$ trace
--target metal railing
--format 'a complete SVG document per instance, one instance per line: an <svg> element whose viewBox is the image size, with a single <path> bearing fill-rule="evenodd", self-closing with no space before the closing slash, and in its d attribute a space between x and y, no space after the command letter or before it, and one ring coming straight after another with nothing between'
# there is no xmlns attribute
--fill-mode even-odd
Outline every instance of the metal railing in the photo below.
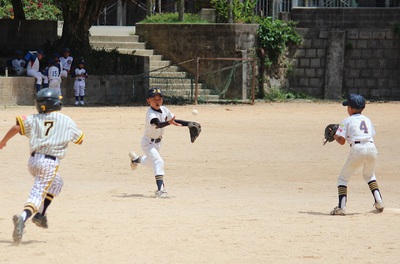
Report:
<svg viewBox="0 0 400 264"><path fill-rule="evenodd" d="M358 4L356 0L258 0L256 7L255 14L262 16L274 16L274 14L282 12L291 12L292 7L312 7L335 8L339 8L358 7ZM400 0L386 0L378 2L378 0L375 5L369 7L400 7Z"/></svg>

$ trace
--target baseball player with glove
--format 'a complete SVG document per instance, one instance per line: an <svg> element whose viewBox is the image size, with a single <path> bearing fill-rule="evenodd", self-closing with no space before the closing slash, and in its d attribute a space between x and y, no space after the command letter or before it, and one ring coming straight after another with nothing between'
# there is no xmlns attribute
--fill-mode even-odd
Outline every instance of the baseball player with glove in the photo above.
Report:
<svg viewBox="0 0 400 264"><path fill-rule="evenodd" d="M147 102L150 106L146 114L145 127L145 131L141 141L141 146L145 155L139 156L133 151L129 152L130 165L132 169L136 169L138 164L140 164L152 168L154 173L157 187L157 191L155 193L156 197L163 198L167 197L167 193L164 184L164 161L159 153L165 127L169 125L181 126L185 126L189 127L189 131L192 144L199 135L201 131L201 127L199 123L175 119L175 116L167 107L163 106L163 94L160 88L153 88L148 90Z"/></svg>
<svg viewBox="0 0 400 264"><path fill-rule="evenodd" d="M52 201L60 192L63 185L63 181L58 172L60 161L65 156L69 141L78 144L82 144L84 136L71 118L59 112L62 107L62 103L59 97L58 92L50 88L46 88L39 91L36 97L36 106L38 113L27 116L17 116L16 121L16 125L12 126L0 142L0 149L4 148L9 140L18 133L29 138L30 148L30 157L28 163L28 167L29 171L34 178L34 183L26 202L22 213L13 216L14 229L13 234L13 238L14 244L18 245L21 241L25 226L25 222L33 215L32 222L38 226L44 228L48 228L46 210Z"/></svg>
<svg viewBox="0 0 400 264"><path fill-rule="evenodd" d="M374 172L376 166L377 154L377 150L373 138L375 134L374 126L369 118L362 114L365 107L365 100L361 95L355 94L351 94L348 99L341 104L347 107L348 117L341 122L338 126L334 124L328 126L325 130L325 140L330 142L336 140L339 144L344 145L347 141L350 146L350 153L347 160L342 169L338 178L338 195L339 201L338 206L331 211L330 215L346 215L347 191L347 186L351 176L360 168L362 168L363 177L369 187L374 199L374 207L379 212L383 212L384 205ZM331 131L334 131L332 141L330 136Z"/></svg>

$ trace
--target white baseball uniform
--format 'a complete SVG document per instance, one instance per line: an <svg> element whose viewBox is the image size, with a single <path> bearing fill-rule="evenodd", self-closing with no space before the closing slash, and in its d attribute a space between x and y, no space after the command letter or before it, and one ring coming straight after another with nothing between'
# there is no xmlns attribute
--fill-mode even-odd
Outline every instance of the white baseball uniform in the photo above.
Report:
<svg viewBox="0 0 400 264"><path fill-rule="evenodd" d="M361 114L353 114L342 121L340 124L336 134L346 139L351 147L349 156L338 178L338 185L342 185L346 186L350 178L359 168L363 168L362 174L364 179L367 183L376 179L374 172L376 164L377 154L377 150L373 140L375 133L374 126L369 118Z"/></svg>
<svg viewBox="0 0 400 264"><path fill-rule="evenodd" d="M49 88L52 88L56 90L59 94L60 95L62 95L61 90L61 81L60 72L59 68L53 65L48 70Z"/></svg>
<svg viewBox="0 0 400 264"><path fill-rule="evenodd" d="M55 110L54 112L35 114L28 116L17 116L17 123L21 129L21 134L29 137L31 158L29 158L28 167L30 172L35 179L35 181L25 205L25 207L34 213L38 211L47 194L53 194L54 197L59 194L63 185L63 181L58 172L60 161L66 154L69 141L79 145L83 140L84 135L77 127L74 121L69 117Z"/></svg>
<svg viewBox="0 0 400 264"><path fill-rule="evenodd" d="M165 128L158 128L153 124L149 123L152 119L157 118L161 122L169 121L175 116L167 107L161 106L159 111L155 110L150 107L146 114L145 127L145 131L141 143L142 150L144 151L145 155L141 157L140 164L144 165L153 169L154 175L164 175L164 161L159 153L161 145L161 141Z"/></svg>
<svg viewBox="0 0 400 264"><path fill-rule="evenodd" d="M19 76L25 75L27 72L26 65L26 61L24 59L20 58L16 58L12 60L12 65L13 69L17 74Z"/></svg>
<svg viewBox="0 0 400 264"><path fill-rule="evenodd" d="M28 61L27 66L27 76L34 77L36 78L36 84L41 85L42 85L42 81L45 84L49 83L48 82L48 77L40 72L40 62L38 58L36 57L34 61Z"/></svg>
<svg viewBox="0 0 400 264"><path fill-rule="evenodd" d="M63 78L67 78L68 76L68 71L72 70L71 69L72 64L73 60L73 57L69 56L65 57L64 56L60 57L60 62L62 66L61 77Z"/></svg>
<svg viewBox="0 0 400 264"><path fill-rule="evenodd" d="M86 70L83 68L76 68L75 71L75 75L76 75L74 84L75 96L84 96L85 94L85 81L87 74Z"/></svg>

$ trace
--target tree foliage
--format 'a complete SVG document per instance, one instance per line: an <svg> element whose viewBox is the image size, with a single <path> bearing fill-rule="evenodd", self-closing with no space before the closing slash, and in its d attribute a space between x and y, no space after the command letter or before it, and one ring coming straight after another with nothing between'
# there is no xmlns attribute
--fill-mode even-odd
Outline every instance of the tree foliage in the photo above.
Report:
<svg viewBox="0 0 400 264"><path fill-rule="evenodd" d="M3 8L0 8L0 19L13 19L26 20L24 19L33 20L62 20L62 14L60 9L55 5L53 0L0 0L0 6Z"/></svg>

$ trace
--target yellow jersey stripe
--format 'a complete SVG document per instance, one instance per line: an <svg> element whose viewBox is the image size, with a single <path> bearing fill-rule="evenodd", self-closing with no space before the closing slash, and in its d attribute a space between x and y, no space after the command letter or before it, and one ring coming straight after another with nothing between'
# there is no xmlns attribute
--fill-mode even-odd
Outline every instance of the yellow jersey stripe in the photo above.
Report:
<svg viewBox="0 0 400 264"><path fill-rule="evenodd" d="M81 144L83 140L84 136L83 132L81 135L75 143L76 144Z"/></svg>
<svg viewBox="0 0 400 264"><path fill-rule="evenodd" d="M16 121L17 121L17 125L19 125L21 129L20 133L21 135L25 135L25 129L23 120L21 116L17 116Z"/></svg>

